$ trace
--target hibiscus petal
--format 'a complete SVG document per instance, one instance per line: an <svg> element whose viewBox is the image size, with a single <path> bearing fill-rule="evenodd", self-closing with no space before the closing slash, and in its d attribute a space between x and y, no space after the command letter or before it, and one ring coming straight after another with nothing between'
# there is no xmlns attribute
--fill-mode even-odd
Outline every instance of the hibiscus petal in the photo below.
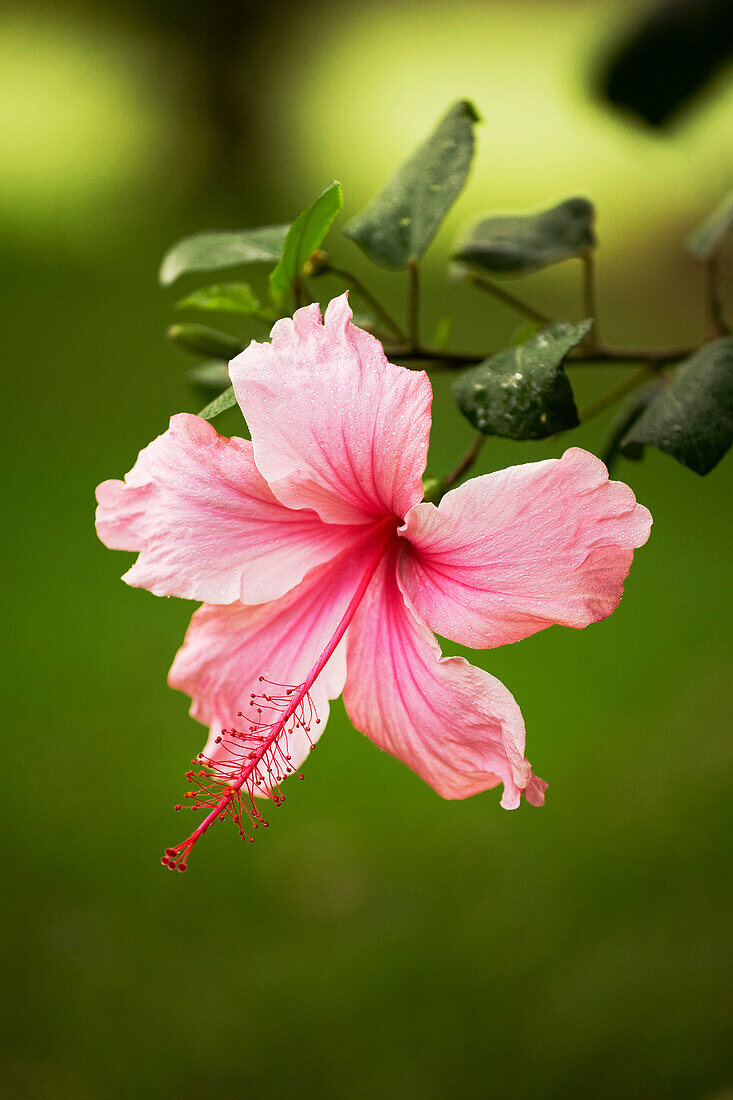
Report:
<svg viewBox="0 0 733 1100"><path fill-rule="evenodd" d="M97 532L108 547L141 552L136 562L123 578L129 585L147 588L157 595L170 595L224 604L237 600L252 604L273 600L298 584L309 570L334 556L360 534L356 528L324 523L313 510L289 510L274 497L254 463L252 444L247 440L221 437L206 420L187 414L172 416L169 429L143 450L125 481L107 481L98 486Z"/></svg>
<svg viewBox="0 0 733 1100"><path fill-rule="evenodd" d="M422 497L422 478L427 456L432 390L427 376L389 363L378 340L350 323L352 314L345 295L331 301L322 324L318 304L299 309L293 318L278 321L272 331L272 344L254 342L230 363L230 374L236 395L250 429L257 466L278 498L291 508L312 507L325 521L362 523L386 512L401 517Z"/></svg>
<svg viewBox="0 0 733 1100"><path fill-rule="evenodd" d="M522 790L535 806L543 803L546 784L535 777L524 756L525 730L521 712L510 692L495 678L458 657L443 657L432 633L402 592L394 554L384 560L350 626L347 638L347 678L343 699L353 724L378 745L403 761L445 798L463 798L503 783L502 807L518 807Z"/></svg>
<svg viewBox="0 0 733 1100"><path fill-rule="evenodd" d="M296 588L277 600L255 606L234 603L228 606L203 605L193 616L182 647L177 654L169 674L169 685L192 696L191 716L212 728L205 752L207 756L222 760L226 749L214 742L224 728L243 728L239 711L249 713L250 694L284 694L258 678L286 687L301 685L330 641L357 587L374 544L368 535L357 548L312 571ZM343 638L308 693L320 721L312 723L309 737L299 729L289 736L289 750L293 767L298 767L324 728L329 712L329 701L341 693L347 672Z"/></svg>
<svg viewBox="0 0 733 1100"><path fill-rule="evenodd" d="M411 510L400 533L411 543L412 551L403 557L402 576L405 589L430 627L441 635L459 643L476 647L489 647L517 641L555 623L579 628L607 617L619 603L635 549L648 540L652 517L624 483L609 481L605 465L588 452L573 447L559 459L527 464L475 478L447 494L437 507L423 502Z"/></svg>

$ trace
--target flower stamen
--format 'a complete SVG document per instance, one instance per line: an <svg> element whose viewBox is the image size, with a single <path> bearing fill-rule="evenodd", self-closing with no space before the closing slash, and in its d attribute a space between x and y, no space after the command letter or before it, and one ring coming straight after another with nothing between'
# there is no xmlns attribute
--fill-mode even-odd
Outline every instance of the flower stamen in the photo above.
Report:
<svg viewBox="0 0 733 1100"><path fill-rule="evenodd" d="M280 684L261 675L257 680L266 687L262 693L251 693L246 714L240 711L237 716L245 719L245 729L223 729L215 741L224 758L199 753L186 777L193 788L174 809L208 810L206 817L188 838L178 845L167 849L161 859L163 866L185 872L188 857L196 842L216 820L233 819L242 839L254 840L254 829L268 825L257 806L254 797L269 797L277 807L284 799L280 785L289 773L302 776L292 763L287 739L297 731L305 735L311 748L314 743L309 736L313 725L321 722L310 694L310 689L341 641L396 530L398 521L390 517L379 525L382 537L377 540L356 590L333 635L303 683L296 685Z"/></svg>

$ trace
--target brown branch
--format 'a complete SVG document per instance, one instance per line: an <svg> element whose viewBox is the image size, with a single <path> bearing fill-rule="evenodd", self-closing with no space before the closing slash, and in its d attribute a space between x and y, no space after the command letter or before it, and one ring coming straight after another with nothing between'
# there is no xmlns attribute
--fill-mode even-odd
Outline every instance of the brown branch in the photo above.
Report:
<svg viewBox="0 0 733 1100"><path fill-rule="evenodd" d="M509 292L499 285L483 276L471 273L466 276L466 281L471 285L489 294L497 300L539 324L545 326L551 323L551 318Z"/></svg>

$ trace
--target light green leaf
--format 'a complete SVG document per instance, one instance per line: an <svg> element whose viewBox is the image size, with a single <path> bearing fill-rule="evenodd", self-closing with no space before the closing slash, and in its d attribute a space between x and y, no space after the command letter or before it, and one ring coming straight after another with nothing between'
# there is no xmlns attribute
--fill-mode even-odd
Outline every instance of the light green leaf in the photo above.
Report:
<svg viewBox="0 0 733 1100"><path fill-rule="evenodd" d="M275 225L240 231L206 232L187 237L175 244L166 254L162 262L158 277L162 285L169 285L182 275L187 273L219 270L243 264L264 263L274 264L279 260L289 227L288 225Z"/></svg>
<svg viewBox="0 0 733 1100"><path fill-rule="evenodd" d="M215 398L197 414L204 419L211 420L237 403L232 385L229 388Z"/></svg>
<svg viewBox="0 0 733 1100"><path fill-rule="evenodd" d="M550 209L536 214L491 217L480 222L473 230L468 240L454 255L453 259L496 274L523 273L542 268L573 257L581 256L594 248L597 244L593 228L595 214L593 206L587 199L578 197L569 199Z"/></svg>
<svg viewBox="0 0 733 1100"><path fill-rule="evenodd" d="M262 306L249 284L242 282L229 282L231 283L216 284L193 292L176 303L175 308L230 313L250 316L263 317Z"/></svg>
<svg viewBox="0 0 733 1100"><path fill-rule="evenodd" d="M451 108L428 139L398 171L384 189L367 208L350 221L345 229L346 235L356 242L375 263L394 268L404 268L422 256L434 238L441 224L466 182L474 150L474 127L479 118L476 108L469 101L460 101Z"/></svg>
<svg viewBox="0 0 733 1100"><path fill-rule="evenodd" d="M443 315L436 321L433 339L433 344L435 348L441 350L447 347L451 336L453 325L453 319L449 316Z"/></svg>
<svg viewBox="0 0 733 1100"><path fill-rule="evenodd" d="M497 435L519 440L540 439L578 425L578 413L570 383L563 369L563 361L570 350L579 344L591 328L592 320L586 320L578 324L555 323L519 346L502 351L461 375L453 385L453 395L461 411L478 430L487 435Z"/></svg>
<svg viewBox="0 0 733 1100"><path fill-rule="evenodd" d="M720 248L733 228L733 190L731 190L709 216L689 238L687 244L689 252L699 260L704 261L711 259Z"/></svg>
<svg viewBox="0 0 733 1100"><path fill-rule="evenodd" d="M663 388L633 424L620 445L620 451L628 457L639 458L644 445L651 445L663 451L700 475L705 475L721 460L733 442L733 337L723 337L705 345L679 367L671 383Z"/></svg>
<svg viewBox="0 0 733 1100"><path fill-rule="evenodd" d="M187 323L168 326L167 334L170 340L179 347L189 352L222 360L230 360L243 350L241 341L230 335L200 324Z"/></svg>
<svg viewBox="0 0 733 1100"><path fill-rule="evenodd" d="M343 194L339 182L332 182L313 203L302 212L291 226L284 243L281 257L269 277L269 283L274 301L280 303L287 292L300 279L305 265L311 254L320 247L343 203Z"/></svg>
<svg viewBox="0 0 733 1100"><path fill-rule="evenodd" d="M186 373L187 380L194 384L203 388L219 392L225 389L230 385L230 381L227 362L215 358L201 363L190 369Z"/></svg>

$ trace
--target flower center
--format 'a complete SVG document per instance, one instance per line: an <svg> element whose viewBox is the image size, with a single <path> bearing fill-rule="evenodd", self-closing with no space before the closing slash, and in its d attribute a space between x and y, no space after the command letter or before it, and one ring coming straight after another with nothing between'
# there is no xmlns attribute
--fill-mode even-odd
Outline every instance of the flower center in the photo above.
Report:
<svg viewBox="0 0 733 1100"><path fill-rule="evenodd" d="M259 826L268 826L255 801L256 796L269 796L277 807L284 799L280 785L287 775L295 772L288 749L288 739L296 731L303 732L312 747L309 735L312 725L320 722L309 693L312 686L335 651L364 596L375 571L393 538L398 522L390 517L376 525L374 547L358 585L334 633L304 681L298 685L281 685L259 676L259 682L265 685L262 692L250 694L247 710L239 712L244 729L224 729L215 742L225 754L222 760L199 753L186 775L191 788L176 809L208 810L205 818L186 840L165 850L160 862L170 869L185 871L188 857L195 844L216 820L232 819L243 839L254 840L254 830Z"/></svg>

